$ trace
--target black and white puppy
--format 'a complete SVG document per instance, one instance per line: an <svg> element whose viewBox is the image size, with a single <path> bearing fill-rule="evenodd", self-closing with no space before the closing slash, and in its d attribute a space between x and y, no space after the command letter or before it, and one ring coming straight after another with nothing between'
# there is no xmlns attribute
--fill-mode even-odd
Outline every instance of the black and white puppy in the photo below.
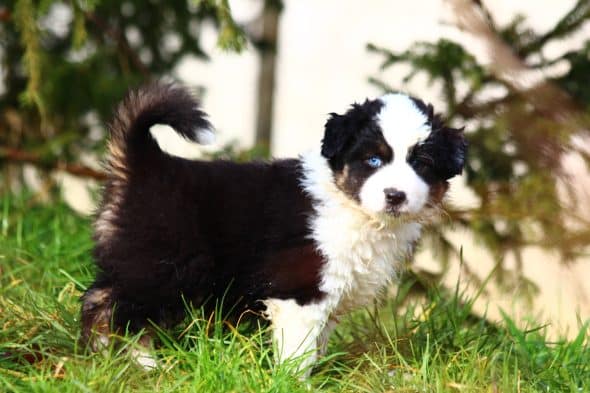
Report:
<svg viewBox="0 0 590 393"><path fill-rule="evenodd" d="M95 281L82 298L82 338L95 349L109 342L110 334L127 330L137 332L153 323L167 327L183 319L186 301L210 311L219 298L237 314L254 309L270 320L279 361L308 354L301 366L307 368L325 348L330 333L339 317L348 311L371 303L412 253L422 227L438 212L450 178L461 173L464 164L466 144L462 130L447 127L428 104L403 94L391 94L353 106L343 115L331 114L326 124L321 150L290 159L240 164L227 161L192 161L164 153L149 131L156 124L169 125L184 138L200 143L211 136L211 127L192 95L178 86L155 84L129 94L116 112L108 148L108 178L95 224L95 259L99 270ZM156 366L152 359L141 353L138 360L147 367Z"/></svg>

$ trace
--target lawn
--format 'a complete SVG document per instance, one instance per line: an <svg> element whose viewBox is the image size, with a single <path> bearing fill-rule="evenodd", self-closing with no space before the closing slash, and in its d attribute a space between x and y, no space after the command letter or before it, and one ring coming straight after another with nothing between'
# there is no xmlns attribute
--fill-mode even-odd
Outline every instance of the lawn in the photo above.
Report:
<svg viewBox="0 0 590 393"><path fill-rule="evenodd" d="M378 307L357 312L346 319L330 340L328 356L317 366L308 382L301 382L292 372L293 364L274 366L268 331L253 324L233 326L217 318L202 315L199 310L189 310L190 315L182 325L172 331L160 332L157 353L161 367L147 373L131 362L127 349L134 346L137 337L129 336L122 338L123 344L98 353L86 353L77 343L79 332L79 297L93 277L90 219L78 216L61 203L43 205L27 194L16 196L2 195L0 205L0 392L186 392L450 392L590 392L590 351L588 325L580 323L579 337L571 341L547 342L540 327L519 328L507 317L497 326L471 314L470 301L460 294L434 290L424 298L409 297L411 283L402 283L393 297Z"/></svg>

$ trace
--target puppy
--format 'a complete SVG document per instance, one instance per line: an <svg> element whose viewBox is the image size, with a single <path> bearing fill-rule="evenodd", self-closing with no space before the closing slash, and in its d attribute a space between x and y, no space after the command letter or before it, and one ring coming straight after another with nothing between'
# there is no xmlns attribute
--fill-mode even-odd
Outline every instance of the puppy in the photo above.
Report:
<svg viewBox="0 0 590 393"><path fill-rule="evenodd" d="M194 98L184 89L173 85L155 84L130 93L115 113L108 148L108 177L95 223L94 255L98 268L97 278L82 298L82 338L95 350L108 343L111 333L138 332L154 323L168 327L183 319L186 301L210 313L219 299L237 315L247 310L257 311L271 322L278 361L304 356L300 366L308 373L317 356L325 350L329 334L342 314L370 303L396 274L396 270L411 256L422 227L437 215L450 178L463 172L466 144L462 130L447 127L429 104L403 94L391 94L353 106L343 115L332 113L326 123L321 148L297 158L240 164L227 161L192 161L164 153L149 131L156 124L170 125L181 137L199 143L209 139L213 130ZM137 359L148 368L156 365L145 353Z"/></svg>

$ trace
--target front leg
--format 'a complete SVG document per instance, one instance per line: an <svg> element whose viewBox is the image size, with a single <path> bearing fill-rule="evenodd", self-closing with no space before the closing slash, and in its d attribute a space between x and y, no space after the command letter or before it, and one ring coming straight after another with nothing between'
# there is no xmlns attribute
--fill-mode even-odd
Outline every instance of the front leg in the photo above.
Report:
<svg viewBox="0 0 590 393"><path fill-rule="evenodd" d="M326 323L328 314L322 302L305 305L299 305L294 299L269 299L263 302L266 306L265 316L272 321L273 340L275 345L275 356L279 364L289 360L302 358L296 371L304 370L304 378L310 375L312 366L317 358L318 339Z"/></svg>
<svg viewBox="0 0 590 393"><path fill-rule="evenodd" d="M318 339L318 355L321 357L325 356L327 352L327 348L330 336L333 331L339 323L339 319L335 316L331 316L327 322L322 330Z"/></svg>

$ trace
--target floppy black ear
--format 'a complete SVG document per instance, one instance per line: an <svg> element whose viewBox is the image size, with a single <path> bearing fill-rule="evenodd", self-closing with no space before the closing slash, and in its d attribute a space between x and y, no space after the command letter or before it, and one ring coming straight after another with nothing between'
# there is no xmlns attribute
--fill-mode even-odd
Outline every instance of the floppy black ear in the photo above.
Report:
<svg viewBox="0 0 590 393"><path fill-rule="evenodd" d="M321 154L326 158L330 160L342 153L347 143L353 135L353 129L346 115L339 115L335 113L331 113L330 116L325 125L325 131L322 143Z"/></svg>
<svg viewBox="0 0 590 393"><path fill-rule="evenodd" d="M340 170L343 166L343 154L358 133L362 130L370 126L376 115L381 109L384 103L380 100L367 100L361 104L355 103L343 116L332 112L325 125L325 133L322 142L321 154L328 159L330 165L333 170Z"/></svg>
<svg viewBox="0 0 590 393"><path fill-rule="evenodd" d="M443 127L437 131L437 137L438 141L444 148L444 154L445 158L442 162L442 170L446 179L450 178L461 173L464 167L465 163L468 145L464 135L464 128L459 129L447 127Z"/></svg>

